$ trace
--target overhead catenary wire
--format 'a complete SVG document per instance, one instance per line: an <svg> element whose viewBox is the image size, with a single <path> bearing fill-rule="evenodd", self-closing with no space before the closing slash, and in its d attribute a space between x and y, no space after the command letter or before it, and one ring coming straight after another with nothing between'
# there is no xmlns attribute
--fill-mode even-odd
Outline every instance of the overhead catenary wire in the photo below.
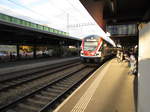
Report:
<svg viewBox="0 0 150 112"><path fill-rule="evenodd" d="M26 9L31 11L31 12L39 15L44 17L49 18L47 17L46 16L39 13L29 8L15 2L11 0L6 0L18 6Z"/></svg>
<svg viewBox="0 0 150 112"><path fill-rule="evenodd" d="M66 0L75 10L78 14L79 12L81 16L82 15L83 17L83 15L80 10L73 5L69 0ZM80 23L72 26L71 24L71 27L75 26L79 27L78 26L83 26L81 27L86 26L87 26L89 25L84 25L85 24L89 24L87 23ZM92 22L88 22L94 25L97 25L95 24L96 22L94 21L96 20L92 20L95 22L95 23ZM87 11L86 11L91 18L92 19L93 19ZM92 27L92 31L94 32L95 31ZM83 6L82 7L86 10ZM82 4L81 3L81 5L82 5ZM82 25L81 25L81 24L82 24Z"/></svg>
<svg viewBox="0 0 150 112"><path fill-rule="evenodd" d="M58 7L62 12L62 14L63 16L65 12L66 14L65 15L67 19L67 15L69 15L68 26L66 27L69 27L70 21L70 19L75 19L73 21L77 22L79 23L75 24L76 25L78 29L80 28L80 29L84 26L88 26L88 24L91 25L89 24L90 22L80 22L77 16L72 14L70 11L72 10L66 10ZM35 11L30 8L18 3L19 2L17 2L13 0L6 0L18 6L28 10L29 11L41 17L43 17L45 21L50 19L52 19L42 14ZM70 6L73 10L74 8L74 12L75 11L82 16L85 15L79 10L81 9L79 9L75 6L73 5L75 4L71 4L73 3L68 0L66 0L69 5L70 3ZM93 28L90 29L93 30L93 33L95 29ZM83 32L80 32L84 30L80 30L78 31L81 33ZM93 25L94 23L91 22ZM61 16L61 15L57 15L60 16Z"/></svg>
<svg viewBox="0 0 150 112"><path fill-rule="evenodd" d="M43 18L45 22L46 21L47 21L51 19L51 18L48 17L44 15L33 10L27 7L16 2L12 0L7 0L7 1L16 5L27 10L28 10L33 13ZM40 23L43 25L41 22ZM33 18L32 17L32 19L33 19ZM59 20L60 20L60 19L59 18ZM36 21L37 21L37 20L36 19Z"/></svg>
<svg viewBox="0 0 150 112"><path fill-rule="evenodd" d="M28 10L35 14L40 16L44 18L45 20L49 20L50 18L44 15L33 10L27 7L16 2L11 0L6 0L18 6ZM63 9L59 9L63 11L62 15L63 14L65 13L68 14L68 11L64 11ZM73 18L78 21L75 17L74 15ZM72 16L72 15L71 14L71 16Z"/></svg>

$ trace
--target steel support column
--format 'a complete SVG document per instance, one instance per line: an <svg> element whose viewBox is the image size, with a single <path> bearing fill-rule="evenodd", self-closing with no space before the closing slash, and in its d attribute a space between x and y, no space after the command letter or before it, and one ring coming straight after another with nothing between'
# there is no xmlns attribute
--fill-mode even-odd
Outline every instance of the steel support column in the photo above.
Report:
<svg viewBox="0 0 150 112"><path fill-rule="evenodd" d="M33 58L37 58L36 53L36 45L33 45Z"/></svg>
<svg viewBox="0 0 150 112"><path fill-rule="evenodd" d="M21 59L20 58L20 50L19 46L20 48L19 44L16 45L17 51L17 60Z"/></svg>

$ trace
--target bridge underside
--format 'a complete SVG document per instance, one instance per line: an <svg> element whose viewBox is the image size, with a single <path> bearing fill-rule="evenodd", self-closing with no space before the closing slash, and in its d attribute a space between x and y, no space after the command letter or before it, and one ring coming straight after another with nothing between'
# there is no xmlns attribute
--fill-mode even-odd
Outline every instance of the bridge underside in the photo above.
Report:
<svg viewBox="0 0 150 112"><path fill-rule="evenodd" d="M132 24L136 24L138 27L138 24L142 22L146 22L150 20L150 11L149 4L148 0L127 0L79 0L95 20L101 28L105 31L106 31L106 26L113 25L120 25L127 24L125 25ZM128 46L129 45L134 45L138 43L138 29L137 32L135 35L120 35L116 36L112 35L111 37L115 42L120 41L121 44L124 45ZM128 45L125 44L124 42L128 43Z"/></svg>

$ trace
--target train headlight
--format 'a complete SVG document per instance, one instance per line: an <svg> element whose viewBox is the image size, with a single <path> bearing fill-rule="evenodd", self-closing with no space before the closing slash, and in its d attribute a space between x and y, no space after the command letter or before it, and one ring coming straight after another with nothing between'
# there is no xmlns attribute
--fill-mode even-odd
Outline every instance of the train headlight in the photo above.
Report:
<svg viewBox="0 0 150 112"><path fill-rule="evenodd" d="M92 52L91 55L94 55L96 53Z"/></svg>
<svg viewBox="0 0 150 112"><path fill-rule="evenodd" d="M80 54L82 57L84 55L83 51L81 51Z"/></svg>

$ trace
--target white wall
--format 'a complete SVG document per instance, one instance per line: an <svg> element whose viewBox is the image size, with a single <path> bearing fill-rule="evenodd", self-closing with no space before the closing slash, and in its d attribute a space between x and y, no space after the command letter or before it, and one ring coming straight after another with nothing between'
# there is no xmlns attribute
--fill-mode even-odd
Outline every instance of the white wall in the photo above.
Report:
<svg viewBox="0 0 150 112"><path fill-rule="evenodd" d="M138 85L138 112L150 112L150 23L146 23L148 24L141 25L141 27L139 27L139 63L138 67L139 69L138 78L139 76Z"/></svg>

